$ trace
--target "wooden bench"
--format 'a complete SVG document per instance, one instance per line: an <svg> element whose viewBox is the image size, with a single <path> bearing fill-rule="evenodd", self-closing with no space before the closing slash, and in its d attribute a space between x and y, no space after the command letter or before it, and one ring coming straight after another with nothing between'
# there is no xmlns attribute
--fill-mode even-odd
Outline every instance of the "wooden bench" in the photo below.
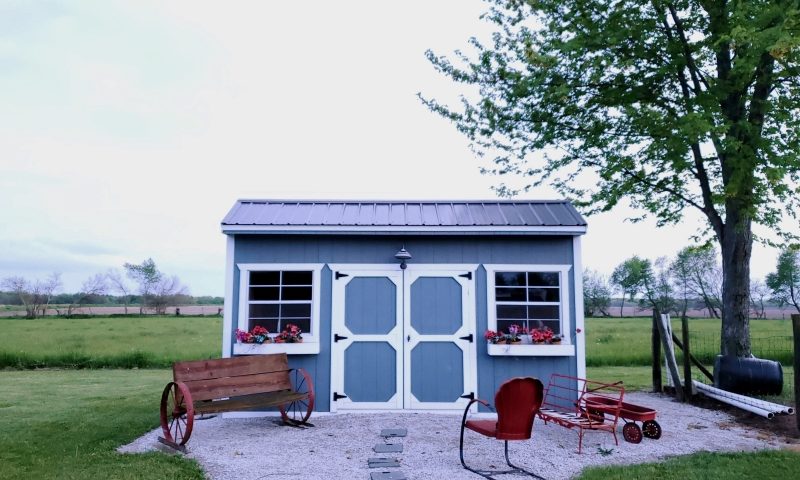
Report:
<svg viewBox="0 0 800 480"><path fill-rule="evenodd" d="M163 437L159 438L162 443L181 450L191 436L195 414L214 414L224 412L256 410L278 406L284 423L294 426L306 425L314 406L314 393L312 380L304 369L289 369L286 353L206 360L179 362L173 365L173 381L167 384L162 395L160 412Z"/></svg>
<svg viewBox="0 0 800 480"><path fill-rule="evenodd" d="M582 449L582 441L585 431L609 431L614 437L615 442L618 446L616 431L624 394L624 388L621 382L608 384L577 377L566 376L559 374L552 374L550 378L538 416L547 423L548 421L569 429L577 428L579 432L579 445L578 454Z"/></svg>

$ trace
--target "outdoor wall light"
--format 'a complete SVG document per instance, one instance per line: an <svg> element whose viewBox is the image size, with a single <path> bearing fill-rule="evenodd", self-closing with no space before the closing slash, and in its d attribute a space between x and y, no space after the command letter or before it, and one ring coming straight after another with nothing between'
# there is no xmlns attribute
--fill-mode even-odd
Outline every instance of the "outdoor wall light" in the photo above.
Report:
<svg viewBox="0 0 800 480"><path fill-rule="evenodd" d="M393 256L398 260L400 260L400 268L404 270L407 268L406 260L410 260L413 256L403 247Z"/></svg>

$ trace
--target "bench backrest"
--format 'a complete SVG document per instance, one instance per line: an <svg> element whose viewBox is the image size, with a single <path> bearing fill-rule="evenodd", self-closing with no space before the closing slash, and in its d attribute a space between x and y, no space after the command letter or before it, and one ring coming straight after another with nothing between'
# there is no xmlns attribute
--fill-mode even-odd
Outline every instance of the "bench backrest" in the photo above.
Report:
<svg viewBox="0 0 800 480"><path fill-rule="evenodd" d="M209 400L228 397L292 389L289 377L288 359L285 353L258 355L206 360L178 362L173 365L174 380L184 382L190 390L194 401Z"/></svg>

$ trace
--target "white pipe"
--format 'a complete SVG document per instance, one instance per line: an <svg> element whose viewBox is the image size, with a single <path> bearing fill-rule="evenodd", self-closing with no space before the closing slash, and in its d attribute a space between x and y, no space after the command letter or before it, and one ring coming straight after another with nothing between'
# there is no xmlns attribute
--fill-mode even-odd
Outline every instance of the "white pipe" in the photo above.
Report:
<svg viewBox="0 0 800 480"><path fill-rule="evenodd" d="M693 380L694 387L704 392L709 392L723 397L732 399L736 401L775 413L788 414L794 414L795 412L794 408L771 402L766 401L727 391L708 385Z"/></svg>
<svg viewBox="0 0 800 480"><path fill-rule="evenodd" d="M730 398L704 391L702 393L707 396L721 402L726 403L746 411L748 411L766 418L770 419L774 417L774 413L754 406L739 402Z"/></svg>

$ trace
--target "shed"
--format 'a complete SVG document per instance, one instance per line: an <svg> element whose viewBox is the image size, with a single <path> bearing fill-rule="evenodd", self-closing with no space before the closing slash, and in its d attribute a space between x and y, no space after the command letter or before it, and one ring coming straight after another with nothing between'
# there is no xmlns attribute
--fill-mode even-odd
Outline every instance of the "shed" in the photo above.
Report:
<svg viewBox="0 0 800 480"><path fill-rule="evenodd" d="M314 378L317 411L462 409L470 397L492 398L500 383L513 376L534 376L545 380L553 372L585 377L585 352L581 254L581 238L588 224L568 201L402 201L238 200L222 222L222 232L227 235L226 284L222 347L223 357L286 352L293 367L304 367ZM560 344L490 344L483 338L486 330L507 331L513 324L528 329L548 327L563 338ZM274 335L290 323L303 329L303 343L237 344L235 329L249 330L259 324Z"/></svg>

